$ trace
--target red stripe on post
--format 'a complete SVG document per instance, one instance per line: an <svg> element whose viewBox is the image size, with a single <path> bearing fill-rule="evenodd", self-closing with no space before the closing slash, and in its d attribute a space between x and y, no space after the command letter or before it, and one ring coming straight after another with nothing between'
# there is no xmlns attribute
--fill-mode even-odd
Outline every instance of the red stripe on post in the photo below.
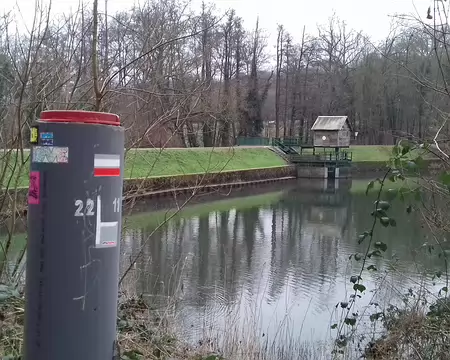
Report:
<svg viewBox="0 0 450 360"><path fill-rule="evenodd" d="M120 168L94 168L94 177L119 177L120 175Z"/></svg>

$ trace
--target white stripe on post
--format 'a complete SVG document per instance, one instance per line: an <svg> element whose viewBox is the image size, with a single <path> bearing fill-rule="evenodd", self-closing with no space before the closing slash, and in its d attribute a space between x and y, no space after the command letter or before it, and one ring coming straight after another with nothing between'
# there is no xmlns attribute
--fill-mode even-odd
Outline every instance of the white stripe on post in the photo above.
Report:
<svg viewBox="0 0 450 360"><path fill-rule="evenodd" d="M120 156L118 155L98 155L96 154L94 158L94 168L119 168L120 166Z"/></svg>

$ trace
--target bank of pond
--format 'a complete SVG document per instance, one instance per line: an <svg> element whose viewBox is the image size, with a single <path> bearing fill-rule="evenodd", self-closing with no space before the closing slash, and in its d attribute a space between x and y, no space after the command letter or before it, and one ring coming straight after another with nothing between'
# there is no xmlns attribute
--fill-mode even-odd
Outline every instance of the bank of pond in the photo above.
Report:
<svg viewBox="0 0 450 360"><path fill-rule="evenodd" d="M196 148L164 149L126 149L125 154L124 179L129 180L168 178L174 177L179 179L184 176L211 174L226 172L241 172L247 170L259 170L283 167L290 165L269 147L260 147ZM365 145L361 146L352 146L347 150L352 152L355 172L375 170L383 167L392 155L392 146ZM0 167L5 174L3 188L9 183L9 186L27 187L29 180L29 150L25 150L24 154L26 159L22 162L20 153L15 151L4 152L0 160ZM426 153L422 154L425 159L430 159L430 155ZM12 182L8 183L11 177Z"/></svg>

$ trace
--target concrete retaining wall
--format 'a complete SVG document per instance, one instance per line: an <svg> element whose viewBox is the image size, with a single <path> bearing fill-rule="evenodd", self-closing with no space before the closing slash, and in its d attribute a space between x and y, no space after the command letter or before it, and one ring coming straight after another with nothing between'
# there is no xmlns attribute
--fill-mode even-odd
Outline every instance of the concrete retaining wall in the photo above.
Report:
<svg viewBox="0 0 450 360"><path fill-rule="evenodd" d="M324 179L328 178L341 179L351 178L351 172L350 168L335 168L321 167L317 167L297 166L297 178L319 178Z"/></svg>
<svg viewBox="0 0 450 360"><path fill-rule="evenodd" d="M198 192L210 191L211 189L239 187L248 185L287 180L296 178L297 174L295 165L279 167L225 172L217 173L193 175L140 179L132 179L124 181L124 196L127 198L134 198L173 195L177 193L183 193L197 189Z"/></svg>

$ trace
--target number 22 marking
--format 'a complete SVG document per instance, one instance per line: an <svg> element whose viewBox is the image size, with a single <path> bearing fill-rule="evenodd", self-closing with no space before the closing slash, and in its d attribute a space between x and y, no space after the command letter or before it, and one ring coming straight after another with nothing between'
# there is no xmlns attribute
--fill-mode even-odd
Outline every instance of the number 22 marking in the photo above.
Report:
<svg viewBox="0 0 450 360"><path fill-rule="evenodd" d="M74 206L75 204L76 209L74 215L74 216L78 217L83 216L91 216L95 215L94 211L94 202L92 199L88 198L89 199L86 199L85 213L83 213L84 202L82 200L78 199L76 200Z"/></svg>

